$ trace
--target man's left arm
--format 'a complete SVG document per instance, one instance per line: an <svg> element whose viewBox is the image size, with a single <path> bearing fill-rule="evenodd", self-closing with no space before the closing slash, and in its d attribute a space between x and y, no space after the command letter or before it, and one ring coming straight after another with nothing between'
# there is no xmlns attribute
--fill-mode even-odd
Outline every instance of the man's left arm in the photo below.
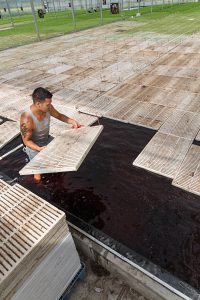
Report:
<svg viewBox="0 0 200 300"><path fill-rule="evenodd" d="M81 126L77 121L57 111L53 106L52 104L51 106L50 112L51 116L52 116L61 121L65 123L71 124L73 128L80 128Z"/></svg>

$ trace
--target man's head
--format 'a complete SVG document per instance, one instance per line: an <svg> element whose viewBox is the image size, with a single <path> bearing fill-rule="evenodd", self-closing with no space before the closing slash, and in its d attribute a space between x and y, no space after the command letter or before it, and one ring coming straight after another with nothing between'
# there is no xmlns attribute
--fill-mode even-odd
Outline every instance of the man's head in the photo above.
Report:
<svg viewBox="0 0 200 300"><path fill-rule="evenodd" d="M52 99L53 94L46 89L41 87L39 87L35 89L32 94L32 97L34 105L41 111L46 112L49 110L51 105Z"/></svg>

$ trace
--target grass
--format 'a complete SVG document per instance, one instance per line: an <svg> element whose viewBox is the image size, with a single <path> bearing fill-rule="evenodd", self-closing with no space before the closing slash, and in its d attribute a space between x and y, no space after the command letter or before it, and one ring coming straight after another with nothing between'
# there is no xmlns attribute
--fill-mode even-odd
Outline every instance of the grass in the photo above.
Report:
<svg viewBox="0 0 200 300"><path fill-rule="evenodd" d="M105 24L119 20L126 19L132 22L136 22L138 26L136 26L122 34L137 34L141 32L147 32L179 35L184 34L189 35L200 30L200 3L196 2L197 3L191 3L168 5L156 5L152 7L152 14L151 11L151 7L140 8L141 16L137 18L135 16L138 10L123 11L122 14L116 15L112 15L109 10L103 10L103 23ZM0 49L4 49L24 44L30 43L37 40L32 14L13 16L14 27L12 27L9 18L0 19L0 27L5 30L0 30ZM47 13L43 19L37 18L38 25L41 39L43 39L72 32L74 29L72 16L71 12L68 10L63 12ZM76 13L76 29L80 30L93 27L100 25L100 12L88 13L83 10L78 10ZM134 16L134 19L129 17Z"/></svg>

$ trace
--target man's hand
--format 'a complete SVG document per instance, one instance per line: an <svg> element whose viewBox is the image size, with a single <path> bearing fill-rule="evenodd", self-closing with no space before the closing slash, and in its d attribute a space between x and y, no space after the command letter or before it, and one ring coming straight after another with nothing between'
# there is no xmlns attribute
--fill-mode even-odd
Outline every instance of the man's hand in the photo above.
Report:
<svg viewBox="0 0 200 300"><path fill-rule="evenodd" d="M39 151L39 152L45 149L47 147L45 146L41 147L38 147L37 151Z"/></svg>
<svg viewBox="0 0 200 300"><path fill-rule="evenodd" d="M72 128L79 128L83 126L83 125L80 124L75 120L63 114L62 114L56 110L53 106L54 105L51 105L50 110L50 112L51 116L52 116L61 121L69 124L72 125Z"/></svg>
<svg viewBox="0 0 200 300"><path fill-rule="evenodd" d="M72 128L79 128L83 126L84 125L79 124L76 120L72 119L69 119L68 123L72 125Z"/></svg>

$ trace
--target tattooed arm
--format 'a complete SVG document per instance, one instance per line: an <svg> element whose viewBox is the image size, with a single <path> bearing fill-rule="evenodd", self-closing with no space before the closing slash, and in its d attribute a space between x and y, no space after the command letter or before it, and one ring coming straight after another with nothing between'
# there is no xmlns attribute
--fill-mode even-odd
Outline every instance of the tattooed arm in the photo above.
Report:
<svg viewBox="0 0 200 300"><path fill-rule="evenodd" d="M44 149L44 147L40 147L31 140L32 135L34 128L34 124L32 119L28 113L24 113L21 115L20 122L20 129L23 142L25 145L33 150L40 151L43 149Z"/></svg>

